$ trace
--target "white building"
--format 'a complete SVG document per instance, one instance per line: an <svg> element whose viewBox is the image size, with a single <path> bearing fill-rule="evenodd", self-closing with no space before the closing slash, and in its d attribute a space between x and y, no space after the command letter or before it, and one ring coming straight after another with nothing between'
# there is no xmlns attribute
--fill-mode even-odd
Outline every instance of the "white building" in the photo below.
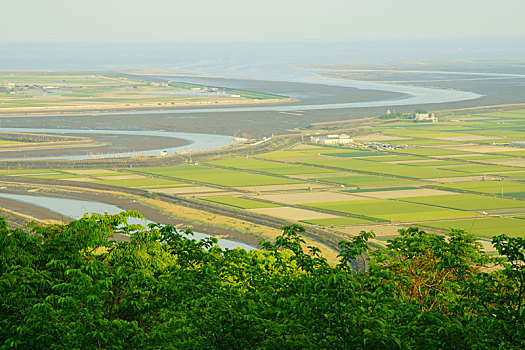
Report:
<svg viewBox="0 0 525 350"><path fill-rule="evenodd" d="M416 113L414 116L414 121L417 122L426 122L437 123L438 121L438 120L434 113Z"/></svg>
<svg viewBox="0 0 525 350"><path fill-rule="evenodd" d="M311 142L312 142L325 145L339 145L350 144L354 142L349 136L349 135L344 134L340 134L338 135L316 136L312 136L311 138Z"/></svg>

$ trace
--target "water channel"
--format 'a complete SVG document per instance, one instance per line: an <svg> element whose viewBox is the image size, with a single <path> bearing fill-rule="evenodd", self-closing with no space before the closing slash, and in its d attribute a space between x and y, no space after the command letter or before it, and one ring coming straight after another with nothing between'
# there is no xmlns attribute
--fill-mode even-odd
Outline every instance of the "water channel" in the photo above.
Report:
<svg viewBox="0 0 525 350"><path fill-rule="evenodd" d="M159 156L162 151L166 151L168 156L177 153L185 153L212 150L224 147L233 143L233 137L228 135L205 134L178 132L147 130L133 131L135 130L110 130L88 129L61 129L19 128L0 128L0 132L36 133L49 134L101 134L124 135L132 137L148 136L176 138L188 141L188 144L180 146L158 149L152 149L143 151L111 153L85 154L76 154L33 157L15 158L10 158L10 160L30 160L37 159L41 160L52 159L79 160L98 158L122 158L145 155L154 156Z"/></svg>
<svg viewBox="0 0 525 350"><path fill-rule="evenodd" d="M116 206L105 203L72 199L44 196L25 195L15 194L0 193L0 197L10 199L44 208L69 218L75 219L79 219L86 213L96 212L97 213L117 214L125 210ZM256 249L256 247L237 241L225 239L218 239L218 245L222 248L234 249L238 247L247 250ZM128 224L140 224L145 226L153 221L148 220L141 220L133 218L128 218ZM195 234L191 238L198 240L213 236L198 232L192 232Z"/></svg>

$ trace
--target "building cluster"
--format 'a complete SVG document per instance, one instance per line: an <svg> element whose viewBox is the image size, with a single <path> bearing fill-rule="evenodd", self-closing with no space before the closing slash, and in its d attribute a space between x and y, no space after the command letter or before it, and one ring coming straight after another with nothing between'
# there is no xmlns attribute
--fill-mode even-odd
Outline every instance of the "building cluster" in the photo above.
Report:
<svg viewBox="0 0 525 350"><path fill-rule="evenodd" d="M318 136L311 136L311 142L324 145L345 145L352 144L354 141L349 135L345 134L334 134L336 135Z"/></svg>
<svg viewBox="0 0 525 350"><path fill-rule="evenodd" d="M346 134L338 134L336 135L325 135L321 136L316 135L310 137L310 142L317 144L324 145L337 145L353 149L362 149L378 151L387 150L403 149L407 146L399 145L394 145L385 143L373 142L367 142L361 143L355 141Z"/></svg>

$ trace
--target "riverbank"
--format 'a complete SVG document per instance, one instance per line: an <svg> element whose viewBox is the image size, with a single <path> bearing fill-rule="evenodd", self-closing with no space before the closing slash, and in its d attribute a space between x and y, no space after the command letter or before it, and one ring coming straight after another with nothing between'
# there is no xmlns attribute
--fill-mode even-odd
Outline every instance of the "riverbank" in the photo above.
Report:
<svg viewBox="0 0 525 350"><path fill-rule="evenodd" d="M70 186L61 186L29 183L11 182L5 183L0 183L4 188L3 193L52 197L106 203L127 210L135 210L151 221L175 226L180 230L189 229L207 234L223 239L238 241L253 246L258 246L259 240L273 240L282 233L281 229L265 226L233 217L223 215L164 201L159 198L146 198L128 193L117 191L107 191ZM6 202L12 215L18 216L17 220L6 218L9 222L20 226L21 222L35 221L43 223L49 223L55 220L69 222L71 219L45 208L22 202ZM337 261L337 252L322 244L305 237L307 244L319 247L323 252L323 256L333 263ZM0 201L0 210L2 206Z"/></svg>

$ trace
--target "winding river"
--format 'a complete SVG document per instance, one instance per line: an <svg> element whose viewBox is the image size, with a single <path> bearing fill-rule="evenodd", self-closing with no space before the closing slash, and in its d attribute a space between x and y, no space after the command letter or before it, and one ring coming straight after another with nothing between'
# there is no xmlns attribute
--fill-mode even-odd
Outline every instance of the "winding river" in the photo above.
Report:
<svg viewBox="0 0 525 350"><path fill-rule="evenodd" d="M129 152L89 154L79 154L56 156L25 157L23 158L9 158L9 160L32 160L36 159L40 160L53 159L80 160L98 158L123 158L135 156L150 155L160 155L160 151L166 151L168 155L217 149L234 143L233 137L228 135L205 134L147 130L133 131L135 130L111 130L89 129L56 129L24 128L0 128L0 132L38 133L47 134L100 134L123 135L134 137L146 136L167 137L187 140L188 144L180 146L160 149L152 149L143 151Z"/></svg>

